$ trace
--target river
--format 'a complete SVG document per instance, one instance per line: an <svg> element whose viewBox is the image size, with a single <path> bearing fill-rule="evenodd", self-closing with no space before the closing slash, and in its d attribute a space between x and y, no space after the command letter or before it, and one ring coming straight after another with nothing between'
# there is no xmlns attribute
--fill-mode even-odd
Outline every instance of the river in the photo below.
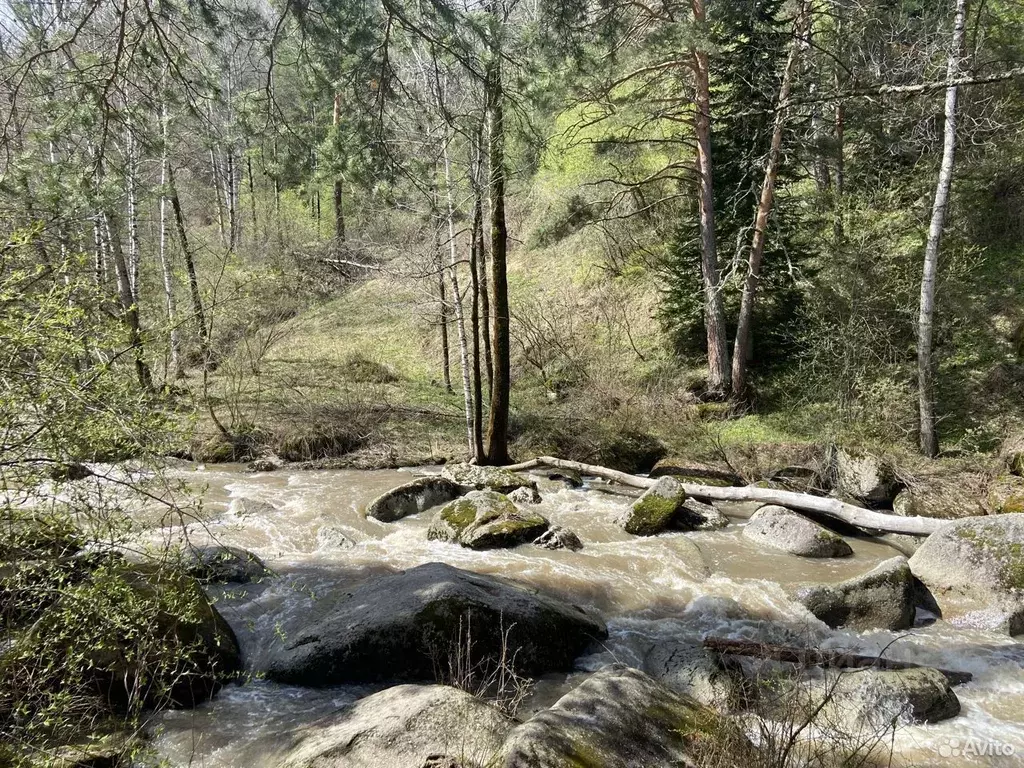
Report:
<svg viewBox="0 0 1024 768"><path fill-rule="evenodd" d="M839 581L862 573L898 553L882 541L853 537L853 558L815 560L764 551L741 536L741 528L754 507L738 505L725 509L733 524L723 530L636 538L625 533L613 520L631 499L596 480L577 491L543 481L539 511L554 523L574 530L586 544L582 551L550 551L526 545L512 550L476 552L425 538L430 512L389 524L366 519L361 512L372 498L414 476L407 470L246 473L237 465L180 469L179 474L204 498L206 522L161 533L240 546L258 554L278 576L260 584L213 591L219 607L237 633L249 666L255 667L310 612L329 610L331 593L370 576L436 561L524 582L603 614L611 635L602 649L577 661L580 673L617 661L640 667L645 654L660 643L707 637L787 639L796 634L821 647L871 654L885 650L888 657L974 673L973 681L956 689L963 708L959 717L933 725L906 725L897 731L893 745L897 764L931 766L1024 766L1024 647L1008 637L938 622L906 632L830 630L787 596L787 590L803 584ZM312 690L254 680L225 687L216 699L195 710L162 713L154 722L154 745L169 766L204 766L208 768L273 768L288 745L287 732L356 700L372 690L353 686ZM573 675L541 680L526 707L546 707L570 686ZM694 562L685 539L697 543L707 566ZM993 744L1005 754L995 756L972 754Z"/></svg>

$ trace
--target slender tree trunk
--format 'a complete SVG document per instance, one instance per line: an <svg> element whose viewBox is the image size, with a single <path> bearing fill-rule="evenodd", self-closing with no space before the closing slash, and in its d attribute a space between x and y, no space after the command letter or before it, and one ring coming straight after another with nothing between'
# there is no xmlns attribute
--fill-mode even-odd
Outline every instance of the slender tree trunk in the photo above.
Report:
<svg viewBox="0 0 1024 768"><path fill-rule="evenodd" d="M162 139L161 160L161 194L159 204L159 256L164 287L166 308L168 320L170 349L169 380L174 381L178 379L181 373L180 336L178 325L173 273L168 245L168 226L167 217L169 172L168 141L168 119L166 105L161 106Z"/></svg>
<svg viewBox="0 0 1024 768"><path fill-rule="evenodd" d="M133 130L130 126L126 131L126 186L128 226L128 278L132 293L133 303L137 304L139 299L139 287L138 283L141 254L141 247L138 230L137 187L138 159L136 142Z"/></svg>
<svg viewBox="0 0 1024 768"><path fill-rule="evenodd" d="M954 169L956 136L958 87L952 84L946 91L944 140L942 157L925 251L921 288L918 327L918 374L920 433L920 448L925 455L933 457L938 454L939 446L936 424L933 346L936 281L940 245ZM965 51L966 0L956 0L953 35L947 65L947 80L951 82L958 78Z"/></svg>
<svg viewBox="0 0 1024 768"><path fill-rule="evenodd" d="M722 397L726 394L729 375L729 358L723 301L718 266L714 201L710 106L709 62L707 51L697 49L694 53L695 100L694 125L697 142L697 170L699 182L699 204L701 243L701 268L704 297L703 311L707 342L708 374L708 389L711 394ZM699 24L704 24L706 17L704 0L693 0L694 19Z"/></svg>
<svg viewBox="0 0 1024 768"><path fill-rule="evenodd" d="M226 153L225 188L225 194L228 216L228 228L229 248L233 250L238 244L238 229L236 195L236 172L233 146L228 146Z"/></svg>
<svg viewBox="0 0 1024 768"><path fill-rule="evenodd" d="M193 256L189 244L183 211L174 180L173 167L168 164L168 186L172 206L186 270L189 286L193 315L199 337L203 359L204 366L209 364L208 356L209 350L209 328L207 324Z"/></svg>
<svg viewBox="0 0 1024 768"><path fill-rule="evenodd" d="M211 144L210 151L210 157L211 171L214 191L217 204L218 222L218 226L221 240L223 244L228 245L228 239L225 212L225 200L223 196L224 185L221 178L220 163L219 165L215 144Z"/></svg>
<svg viewBox="0 0 1024 768"><path fill-rule="evenodd" d="M145 361L138 307L134 299L128 266L122 245L116 214L108 212L105 216L111 252L117 283L119 301L122 319L128 330L131 347L134 351L136 372L140 385L146 390L152 389L152 377Z"/></svg>
<svg viewBox="0 0 1024 768"><path fill-rule="evenodd" d="M97 285L102 285L104 281L105 270L104 253L100 220L99 213L93 219L93 240L94 248L93 271L94 280Z"/></svg>
<svg viewBox="0 0 1024 768"><path fill-rule="evenodd" d="M739 399L747 396L748 368L751 356L753 316L766 238L768 221L773 205L775 188L782 156L782 137L789 109L789 97L809 14L810 4L808 0L802 0L794 26L794 33L781 83L772 135L759 202L755 217L747 273L743 289L732 362L732 396Z"/></svg>
<svg viewBox="0 0 1024 768"><path fill-rule="evenodd" d="M253 167L251 155L247 155L246 160L247 165L248 183L250 201L252 228L252 239L256 240L258 236L258 226L257 209Z"/></svg>
<svg viewBox="0 0 1024 768"><path fill-rule="evenodd" d="M472 303L471 308L471 327L473 343L472 351L473 373L473 399L474 403L472 445L473 457L477 463L482 463L485 459L483 439L483 394L481 364L481 334L480 315L481 295L479 265L482 248L482 231L483 225L482 204L478 189L474 197L474 210L471 235L470 264Z"/></svg>
<svg viewBox="0 0 1024 768"><path fill-rule="evenodd" d="M335 220L335 237L339 243L345 242L345 221L343 203L343 181L340 174L334 179L333 186L333 196ZM334 100L333 125L336 133L340 125L341 109L341 93L335 93Z"/></svg>
<svg viewBox="0 0 1024 768"><path fill-rule="evenodd" d="M447 392L452 392L450 365L450 347L448 333L449 315L444 263L442 252L440 221L437 211L436 195L431 194L431 223L434 233L434 266L438 282L438 323L440 331L440 335L442 358L442 382Z"/></svg>
<svg viewBox="0 0 1024 768"><path fill-rule="evenodd" d="M501 67L501 51L496 39L499 30L492 29L491 58L487 71L486 106L488 127L489 183L489 199L491 234L491 280L493 292L493 317L492 332L493 378L487 435L487 462L493 465L508 464L508 427L511 383L510 346L510 323L507 285L506 262L508 236L505 214L505 186L503 89Z"/></svg>
<svg viewBox="0 0 1024 768"><path fill-rule="evenodd" d="M452 189L451 167L448 144L444 144L443 154L446 194L448 245L449 249L449 275L451 283L453 307L459 344L461 372L466 425L467 451L469 456L475 456L474 431L474 409L471 383L469 354L462 299L458 279L458 258L455 225L455 208Z"/></svg>
<svg viewBox="0 0 1024 768"><path fill-rule="evenodd" d="M484 123L480 122L475 133L473 170L472 179L474 195L474 218L479 217L474 235L476 262L475 274L480 315L480 338L483 351L484 369L487 382L488 401L493 391L493 364L491 346L491 321L487 256L483 217L485 173ZM482 409L482 398L478 404Z"/></svg>

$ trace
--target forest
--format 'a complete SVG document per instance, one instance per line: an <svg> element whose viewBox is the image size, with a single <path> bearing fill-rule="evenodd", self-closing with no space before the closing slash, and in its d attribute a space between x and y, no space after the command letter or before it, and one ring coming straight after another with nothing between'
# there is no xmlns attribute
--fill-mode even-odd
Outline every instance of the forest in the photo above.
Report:
<svg viewBox="0 0 1024 768"><path fill-rule="evenodd" d="M1017 650L1024 612L1024 4L1003 0L0 0L0 765L321 767L800 766L946 765L951 737L1005 758L1024 749L1024 654ZM456 751L436 733L476 733ZM871 660L870 685L850 680Z"/></svg>

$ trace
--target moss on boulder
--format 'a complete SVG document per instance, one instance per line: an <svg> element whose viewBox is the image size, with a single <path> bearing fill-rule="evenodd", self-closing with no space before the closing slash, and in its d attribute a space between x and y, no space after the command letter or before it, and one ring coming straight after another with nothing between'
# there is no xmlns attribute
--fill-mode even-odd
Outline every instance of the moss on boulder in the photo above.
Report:
<svg viewBox="0 0 1024 768"><path fill-rule="evenodd" d="M640 536L649 536L657 534L668 528L676 514L682 507L686 499L686 495L680 483L672 477L661 477L634 502L630 506L619 519L619 523L627 533Z"/></svg>
<svg viewBox="0 0 1024 768"><path fill-rule="evenodd" d="M447 504L437 514L428 531L428 539L452 542L474 550L512 547L535 540L549 528L549 522L538 513L520 509L505 495L490 490L473 491Z"/></svg>

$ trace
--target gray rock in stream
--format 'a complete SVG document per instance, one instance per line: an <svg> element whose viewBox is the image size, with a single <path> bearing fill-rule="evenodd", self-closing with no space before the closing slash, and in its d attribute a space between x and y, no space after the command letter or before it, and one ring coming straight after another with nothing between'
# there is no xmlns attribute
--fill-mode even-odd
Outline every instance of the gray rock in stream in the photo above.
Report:
<svg viewBox="0 0 1024 768"><path fill-rule="evenodd" d="M969 613L969 625L1017 634L1024 633L1024 513L966 518L947 524L931 535L909 560L912 573L929 589L946 619Z"/></svg>
<svg viewBox="0 0 1024 768"><path fill-rule="evenodd" d="M693 498L686 498L671 520L671 525L673 529L688 531L701 531L721 529L729 525L729 518L712 505Z"/></svg>
<svg viewBox="0 0 1024 768"><path fill-rule="evenodd" d="M796 599L804 605L819 619L834 628L844 626L860 630L879 628L894 630L908 629L913 625L917 595L913 578L906 557L894 557L880 564L866 574L832 585L820 585L798 589Z"/></svg>
<svg viewBox="0 0 1024 768"><path fill-rule="evenodd" d="M743 530L744 537L758 544L804 557L824 558L852 556L853 551L849 544L841 537L818 524L784 507L773 505L766 505L757 510Z"/></svg>
<svg viewBox="0 0 1024 768"><path fill-rule="evenodd" d="M183 566L186 573L195 578L201 583L226 583L247 584L269 576L270 572L260 558L251 552L237 547L216 545L192 548L186 552L183 559Z"/></svg>
<svg viewBox="0 0 1024 768"><path fill-rule="evenodd" d="M705 650L697 640L690 642L683 641L660 643L652 647L644 657L643 668L651 676L676 692L688 696L705 705L722 712L730 711L740 706L744 698L744 676L737 670L726 667L723 662L724 657Z"/></svg>
<svg viewBox="0 0 1024 768"><path fill-rule="evenodd" d="M371 502L366 509L366 516L384 522L393 522L410 515L418 513L430 508L450 501L462 495L464 490L447 478L436 476L429 476L417 479L386 492Z"/></svg>
<svg viewBox="0 0 1024 768"><path fill-rule="evenodd" d="M686 495L680 482L672 477L667 476L660 478L638 498L630 506L617 521L627 533L639 536L649 536L657 534L669 527L677 513L681 510L686 499Z"/></svg>
<svg viewBox="0 0 1024 768"><path fill-rule="evenodd" d="M576 533L569 529L559 526L552 526L532 542L535 545L550 550L567 549L573 551L578 551L583 549L584 545Z"/></svg>
<svg viewBox="0 0 1024 768"><path fill-rule="evenodd" d="M272 655L266 671L268 678L283 683L320 687L353 682L434 680L440 670L447 670L453 648L472 643L471 663L490 664L504 651L519 674L532 675L571 669L574 659L593 641L608 637L604 622L574 606L495 577L474 574L440 563L430 563L396 574L370 579L337 598L332 613L287 636L284 646Z"/></svg>
<svg viewBox="0 0 1024 768"><path fill-rule="evenodd" d="M566 768L571 765L592 768L671 768L696 764L699 756L715 754L719 765L742 765L752 757L747 740L721 716L694 700L677 693L638 670L616 664L595 674L562 698L553 706L513 729L502 748L498 765L504 768Z"/></svg>
<svg viewBox="0 0 1024 768"><path fill-rule="evenodd" d="M463 492L474 490L489 490L504 494L509 494L521 488L537 489L536 481L500 467L481 466L464 463L446 465L440 476L461 487Z"/></svg>
<svg viewBox="0 0 1024 768"><path fill-rule="evenodd" d="M423 768L427 766L457 766L461 768L481 768L489 765L515 722L479 698L455 688L439 685L398 685L373 694L310 725L288 733L286 739L292 745L277 764L283 768Z"/></svg>
<svg viewBox="0 0 1024 768"><path fill-rule="evenodd" d="M935 723L959 715L961 708L959 700L943 673L931 668L918 668L905 670L871 670L849 671L839 676L833 691L835 711L852 725L872 729L885 728L895 722Z"/></svg>
<svg viewBox="0 0 1024 768"><path fill-rule="evenodd" d="M452 542L475 550L506 548L533 541L550 527L548 520L536 512L520 509L507 496L494 491L482 490L472 492L447 504L437 514L428 531L428 539Z"/></svg>

